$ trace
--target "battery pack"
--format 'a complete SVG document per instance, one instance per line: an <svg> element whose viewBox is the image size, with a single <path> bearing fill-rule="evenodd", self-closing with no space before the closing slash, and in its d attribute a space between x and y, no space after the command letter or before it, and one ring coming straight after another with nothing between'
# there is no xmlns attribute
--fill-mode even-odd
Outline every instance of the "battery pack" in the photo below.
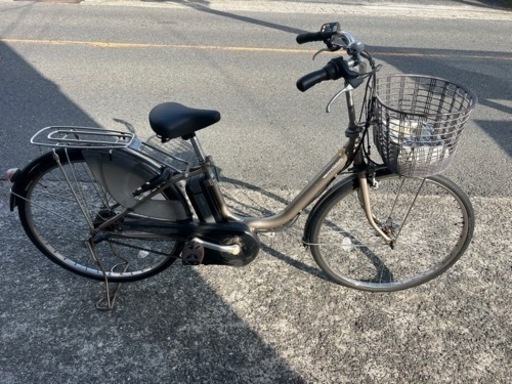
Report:
<svg viewBox="0 0 512 384"><path fill-rule="evenodd" d="M217 223L225 221L221 214L214 195L212 181L208 180L203 173L188 180L186 187L187 194L195 210L199 220L202 222L213 223Z"/></svg>

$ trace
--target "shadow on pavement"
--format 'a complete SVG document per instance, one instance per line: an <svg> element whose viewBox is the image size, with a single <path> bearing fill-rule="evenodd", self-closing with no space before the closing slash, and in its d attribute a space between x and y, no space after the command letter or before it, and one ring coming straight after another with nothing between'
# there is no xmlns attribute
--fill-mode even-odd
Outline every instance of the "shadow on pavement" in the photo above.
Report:
<svg viewBox="0 0 512 384"><path fill-rule="evenodd" d="M98 126L95 122L60 92L58 85L40 75L34 68L20 57L14 50L4 43L0 41L0 142L4 145L0 154L0 163L2 167L0 179L4 179L4 170L13 167L21 167L38 152L29 143L31 136L41 128L51 125L69 125Z"/></svg>
<svg viewBox="0 0 512 384"><path fill-rule="evenodd" d="M189 1L185 0L141 0L144 2L169 2L187 6L196 10L218 16L225 17L240 21L249 23L260 26L294 34L298 34L308 32L304 30L270 22L255 18L237 14L235 13L217 10L210 8L210 2L206 0L193 0Z"/></svg>
<svg viewBox="0 0 512 384"><path fill-rule="evenodd" d="M8 184L2 181L0 213L3 244L0 250L0 266L3 276L0 282L0 322L1 336L0 349L1 381L7 383L48 381L93 383L122 382L152 383L157 382L250 382L258 378L268 382L302 382L298 374L225 303L194 269L176 266L149 280L124 286L114 312L99 312L94 309L94 302L101 297L103 286L73 275L57 267L38 253L23 233L15 212L8 212ZM36 152L29 144L29 139L36 130L48 125L76 125L97 126L96 122L64 95L56 84L41 75L9 46L0 42L0 139L3 144L1 155L2 173L9 167L25 165Z"/></svg>
<svg viewBox="0 0 512 384"><path fill-rule="evenodd" d="M512 3L508 0L454 0L455 3L459 3L461 4L488 8L508 10L512 10Z"/></svg>

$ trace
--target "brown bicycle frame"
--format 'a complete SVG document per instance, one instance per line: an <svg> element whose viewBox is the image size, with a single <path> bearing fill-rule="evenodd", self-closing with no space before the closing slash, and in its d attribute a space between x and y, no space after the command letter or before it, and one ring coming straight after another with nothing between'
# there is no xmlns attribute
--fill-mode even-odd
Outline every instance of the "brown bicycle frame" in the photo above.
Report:
<svg viewBox="0 0 512 384"><path fill-rule="evenodd" d="M227 220L245 223L253 232L273 232L284 228L295 220L300 213L325 191L335 178L352 163L357 167L365 164L362 153L359 149L359 144L361 137L361 133L356 127L356 117L353 99L351 90L347 90L346 95L346 100L349 118L349 127L347 131L352 130L347 142L324 167L291 202L285 209L274 215L266 217L250 217L240 216L232 213L224 201L223 195L216 183L213 183L215 196L222 215ZM366 171L360 171L357 175L360 187L359 199L364 208L367 219L371 225L382 237L387 244L393 240L383 232L375 222L371 207ZM204 154L196 136L191 139L193 147L205 174L210 175L211 164Z"/></svg>

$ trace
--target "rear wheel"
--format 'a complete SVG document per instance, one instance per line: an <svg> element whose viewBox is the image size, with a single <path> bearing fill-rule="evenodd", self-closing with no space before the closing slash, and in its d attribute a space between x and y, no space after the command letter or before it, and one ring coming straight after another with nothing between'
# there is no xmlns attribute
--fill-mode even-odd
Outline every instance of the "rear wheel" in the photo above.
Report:
<svg viewBox="0 0 512 384"><path fill-rule="evenodd" d="M133 281L149 277L161 271L174 262L183 248L183 244L179 242L123 237L114 237L100 241L95 244L91 241L92 229L98 227L123 210L95 178L81 151L76 149L60 149L42 156L33 166L29 173L30 177L19 200L19 213L21 222L28 236L40 251L57 264L75 273L93 279L102 280L106 277L113 282ZM162 193L159 199L176 200L180 198L172 188ZM145 167L146 174L155 176L156 171L150 167ZM114 224L104 230L115 233L117 229Z"/></svg>
<svg viewBox="0 0 512 384"><path fill-rule="evenodd" d="M370 188L370 199L374 220L382 231L395 239L394 244L388 245L370 224L364 211L359 184L356 177L351 179L325 200L313 214L306 235L316 262L335 282L356 289L370 291L398 291L422 284L440 275L458 260L470 243L474 227L474 215L472 206L467 196L450 180L441 176L420 179L397 176L381 170L377 175L378 188Z"/></svg>

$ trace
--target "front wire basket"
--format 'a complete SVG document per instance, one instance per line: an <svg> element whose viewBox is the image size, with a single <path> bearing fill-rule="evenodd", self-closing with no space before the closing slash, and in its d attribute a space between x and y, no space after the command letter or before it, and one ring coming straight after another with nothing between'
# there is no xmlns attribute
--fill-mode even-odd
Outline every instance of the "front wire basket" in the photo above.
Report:
<svg viewBox="0 0 512 384"><path fill-rule="evenodd" d="M417 75L393 75L377 80L374 111L375 115L374 134L374 141L384 162L392 172L405 176L426 177L443 172L452 163L464 126L468 119L471 111L476 104L477 99L473 92L462 86L443 79Z"/></svg>

